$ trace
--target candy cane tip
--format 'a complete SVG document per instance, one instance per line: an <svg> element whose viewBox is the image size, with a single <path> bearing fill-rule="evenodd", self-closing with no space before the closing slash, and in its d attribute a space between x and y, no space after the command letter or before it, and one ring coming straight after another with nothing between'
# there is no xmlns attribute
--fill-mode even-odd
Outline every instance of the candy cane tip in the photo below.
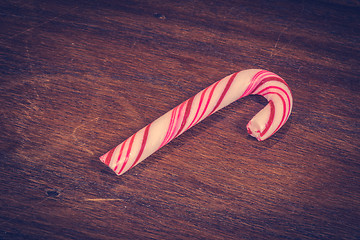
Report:
<svg viewBox="0 0 360 240"><path fill-rule="evenodd" d="M260 126L257 125L259 124L253 123L251 120L247 125L246 127L247 129L248 134L253 137L255 137L258 141L262 141L266 139L262 139L261 136Z"/></svg>
<svg viewBox="0 0 360 240"><path fill-rule="evenodd" d="M99 158L104 164L106 162L106 158L108 154L105 154L100 157Z"/></svg>

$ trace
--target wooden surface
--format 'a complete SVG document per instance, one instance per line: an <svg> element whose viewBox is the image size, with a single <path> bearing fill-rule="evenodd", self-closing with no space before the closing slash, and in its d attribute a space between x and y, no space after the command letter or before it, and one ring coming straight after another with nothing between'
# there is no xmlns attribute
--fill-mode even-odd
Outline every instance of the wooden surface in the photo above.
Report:
<svg viewBox="0 0 360 240"><path fill-rule="evenodd" d="M0 3L1 85L0 152L0 239L360 239L360 158L359 35L360 11L357 2L342 4L335 1L131 1L45 1L5 0ZM246 123L267 101L261 97L250 96L231 105L208 118L161 149L126 174L118 177L97 158L158 117L214 82L234 72L250 68L261 68L277 73L287 81L294 95L294 108L288 123L270 139L260 143L246 134Z"/></svg>

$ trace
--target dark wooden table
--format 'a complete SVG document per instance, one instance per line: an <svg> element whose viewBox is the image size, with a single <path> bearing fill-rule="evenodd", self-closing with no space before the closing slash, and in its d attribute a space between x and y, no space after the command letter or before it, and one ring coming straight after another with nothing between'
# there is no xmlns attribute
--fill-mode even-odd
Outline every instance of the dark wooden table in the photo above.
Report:
<svg viewBox="0 0 360 240"><path fill-rule="evenodd" d="M0 106L0 239L360 239L360 107L360 10L358 1L268 1L64 1L6 0L0 2L0 54ZM251 68L262 68L277 73L287 81L294 95L293 113L285 126L270 139L260 142L247 135L245 124L267 102L261 97L249 96L214 114L161 149L133 169L118 177L97 158L161 115L216 81L234 72Z"/></svg>

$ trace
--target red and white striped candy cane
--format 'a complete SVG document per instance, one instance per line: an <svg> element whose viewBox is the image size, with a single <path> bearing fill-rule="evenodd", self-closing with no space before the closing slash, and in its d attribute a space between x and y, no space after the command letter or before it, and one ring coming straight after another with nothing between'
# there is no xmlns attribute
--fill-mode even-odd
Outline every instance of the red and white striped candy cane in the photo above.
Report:
<svg viewBox="0 0 360 240"><path fill-rule="evenodd" d="M210 115L240 98L244 97L251 94L263 95L269 102L261 111L254 116L247 125L248 133L260 141L267 139L282 127L288 119L292 109L293 101L291 92L288 86L282 78L275 74L264 70L253 69L238 72L221 79L165 114L136 133L119 145L100 157L100 160L113 169L116 174L121 175L142 161L163 146L184 132Z"/></svg>

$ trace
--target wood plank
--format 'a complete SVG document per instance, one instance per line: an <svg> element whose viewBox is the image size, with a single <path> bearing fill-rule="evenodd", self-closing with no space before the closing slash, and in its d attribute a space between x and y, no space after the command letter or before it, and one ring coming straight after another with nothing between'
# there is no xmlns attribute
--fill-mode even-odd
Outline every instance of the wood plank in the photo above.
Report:
<svg viewBox="0 0 360 240"><path fill-rule="evenodd" d="M104 1L100 2L20 0L0 2L0 62L0 170L0 239L305 239L359 239L360 200L359 105L360 13L357 1L243 1ZM97 158L161 115L216 81L234 72L250 68L262 68L277 73L287 81L294 95L293 113L284 127L268 140L259 142L247 135L246 122L267 103L262 97L249 96L216 113L180 136L122 176L117 176Z"/></svg>

